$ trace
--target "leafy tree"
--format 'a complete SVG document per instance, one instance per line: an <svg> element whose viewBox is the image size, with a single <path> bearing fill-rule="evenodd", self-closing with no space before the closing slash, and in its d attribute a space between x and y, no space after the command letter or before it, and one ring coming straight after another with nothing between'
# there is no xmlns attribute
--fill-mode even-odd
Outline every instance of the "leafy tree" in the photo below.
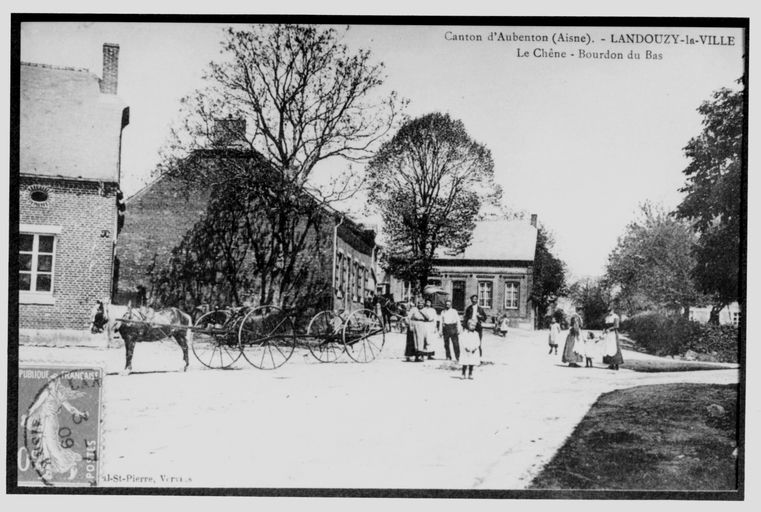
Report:
<svg viewBox="0 0 761 512"><path fill-rule="evenodd" d="M689 223L667 214L662 207L646 202L641 205L638 217L628 225L608 259L606 278L610 284L620 286L618 298L622 306L631 314L647 310L678 312L681 308L687 315L690 304L695 304L699 297L690 275L696 262L692 252L697 238Z"/></svg>
<svg viewBox="0 0 761 512"><path fill-rule="evenodd" d="M493 162L490 150L471 139L461 121L452 119L448 114L432 113L406 122L391 140L383 144L368 167L369 202L379 209L383 221L389 258L387 264L390 273L414 283L422 289L426 285L436 250L443 247L452 255L463 252L470 242L477 215L483 202L496 202L502 192L493 182Z"/></svg>
<svg viewBox="0 0 761 512"><path fill-rule="evenodd" d="M536 249L534 263L532 292L530 298L533 304L541 314L537 316L537 321L541 320L540 316L544 313L557 297L566 292L566 270L564 262L557 257L551 252L554 245L554 240L551 234L545 227L540 225L538 229Z"/></svg>
<svg viewBox="0 0 761 512"><path fill-rule="evenodd" d="M740 299L740 275L742 204L742 173L747 143L743 136L744 101L744 90L735 91L724 88L713 94L712 99L703 103L697 110L703 117L703 129L701 134L691 139L683 150L690 161L684 172L688 180L681 191L686 192L686 196L675 212L679 217L691 220L699 235L695 252L696 264L692 274L700 291L715 297L715 314L727 304Z"/></svg>
<svg viewBox="0 0 761 512"><path fill-rule="evenodd" d="M250 169L233 180L229 177L213 187L205 214L185 236L173 251L168 265L153 272L154 294L163 304L189 303L196 305L204 303L240 305L245 302L264 304L276 303L288 307L302 307L307 303L327 302L330 286L330 263L327 258L332 242L329 229L330 215L314 199L260 161L257 166L248 159L240 159L249 162Z"/></svg>
<svg viewBox="0 0 761 512"><path fill-rule="evenodd" d="M604 319L610 307L613 303L612 293L608 284L603 279L583 279L573 283L569 288L568 295L578 306L582 308L582 316L585 328L595 329L604 327Z"/></svg>

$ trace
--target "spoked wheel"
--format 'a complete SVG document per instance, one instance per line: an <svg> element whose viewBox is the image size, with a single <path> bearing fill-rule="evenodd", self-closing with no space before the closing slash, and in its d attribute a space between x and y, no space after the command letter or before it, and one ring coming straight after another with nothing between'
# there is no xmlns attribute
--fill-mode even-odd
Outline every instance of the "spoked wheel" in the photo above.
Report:
<svg viewBox="0 0 761 512"><path fill-rule="evenodd" d="M291 358L295 348L296 338L292 320L289 315L277 306L259 306L248 312L241 323L239 329L239 347L245 359L252 365L260 369L274 369L281 366Z"/></svg>
<svg viewBox="0 0 761 512"><path fill-rule="evenodd" d="M194 330L191 348L197 360L206 367L214 369L222 369L231 367L240 357L241 353L238 347L234 332L220 333L206 333ZM223 329L229 317L227 311L212 311L203 315L196 321L195 326L201 328Z"/></svg>
<svg viewBox="0 0 761 512"><path fill-rule="evenodd" d="M342 335L343 319L332 311L326 310L318 313L311 319L307 331L307 342L309 350L315 358L322 362L334 362L338 359L345 348Z"/></svg>
<svg viewBox="0 0 761 512"><path fill-rule="evenodd" d="M381 320L374 312L364 309L353 311L344 324L343 333L343 340L347 354L355 361L363 363L369 362L375 359L381 352L385 342L385 330Z"/></svg>

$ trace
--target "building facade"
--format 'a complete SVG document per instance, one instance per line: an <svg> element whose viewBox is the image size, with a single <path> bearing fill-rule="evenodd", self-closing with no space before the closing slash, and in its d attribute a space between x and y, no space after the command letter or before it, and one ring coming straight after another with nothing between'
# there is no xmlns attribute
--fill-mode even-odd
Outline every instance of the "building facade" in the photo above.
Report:
<svg viewBox="0 0 761 512"><path fill-rule="evenodd" d="M453 307L462 313L470 302L470 297L477 295L479 305L485 309L490 322L505 314L512 326L533 329L535 313L530 297L533 285L533 269L537 237L536 216L532 215L531 222L495 220L477 222L470 245L463 253L455 256L449 255L443 250L437 251L432 274L427 282L444 290L452 301ZM390 292L396 300L409 300L413 295L414 285L387 276L378 290L383 293Z"/></svg>
<svg viewBox="0 0 761 512"><path fill-rule="evenodd" d="M87 70L26 63L20 65L19 141L19 329L48 330L81 330L89 327L90 311L96 300L110 297L112 288L114 248L121 222L120 163L122 132L129 122L129 108L116 96L118 72L118 45L104 44L103 49L103 77L99 78Z"/></svg>
<svg viewBox="0 0 761 512"><path fill-rule="evenodd" d="M118 264L118 283L114 302L119 304L140 303L151 296L152 286L149 268L160 268L168 262L172 251L206 211L210 197L208 190L197 190L167 176L162 176L128 199L125 224L118 241L116 252ZM333 297L315 297L315 309L355 310L361 308L369 292L374 291L376 286L375 233L336 211L326 209L324 219L312 232L306 245L309 249L304 256L314 281L324 283L323 288L331 292ZM319 254L310 253L315 247Z"/></svg>
<svg viewBox="0 0 761 512"><path fill-rule="evenodd" d="M140 304L145 300L145 295L151 288L149 269L153 267L160 267L168 262L172 249L178 245L183 237L202 216L208 204L209 194L207 190L191 189L186 185L167 176L162 176L125 200L126 208L124 226L119 236L116 249L117 279L113 301L117 304Z"/></svg>

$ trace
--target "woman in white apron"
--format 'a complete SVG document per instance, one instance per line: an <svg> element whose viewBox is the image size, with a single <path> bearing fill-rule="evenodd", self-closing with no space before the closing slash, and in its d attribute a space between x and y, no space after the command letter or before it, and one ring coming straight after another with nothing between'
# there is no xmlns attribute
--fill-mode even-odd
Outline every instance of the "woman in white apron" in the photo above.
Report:
<svg viewBox="0 0 761 512"><path fill-rule="evenodd" d="M618 333L620 321L620 317L614 311L612 307L605 319L605 329L603 332L603 342L604 352L603 363L608 365L608 369L618 370L620 364L624 363L621 351Z"/></svg>

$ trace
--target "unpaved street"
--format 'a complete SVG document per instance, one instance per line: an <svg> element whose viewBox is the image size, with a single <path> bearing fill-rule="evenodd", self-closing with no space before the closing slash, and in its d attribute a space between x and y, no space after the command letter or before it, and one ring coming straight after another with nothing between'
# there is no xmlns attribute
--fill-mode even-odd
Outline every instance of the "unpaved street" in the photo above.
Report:
<svg viewBox="0 0 761 512"><path fill-rule="evenodd" d="M624 369L618 372L605 369L566 368L557 356L546 354L545 332L511 331L506 340L484 333L484 365L476 369L474 381L462 381L457 371L442 359L411 364L403 361L404 338L399 334L389 335L382 357L369 364L352 363L344 355L338 364L320 364L307 352L298 351L286 365L274 371L261 371L239 362L238 370L207 370L191 358L190 370L182 374L181 350L172 342L137 344L131 376L118 375L123 365L123 349L110 349L21 347L21 363L43 360L105 366L103 445L101 472L103 485L265 487L523 489L555 452L601 393L637 385L676 382L737 383L738 370L723 370L665 373L637 373ZM648 357L624 351L624 358Z"/></svg>

